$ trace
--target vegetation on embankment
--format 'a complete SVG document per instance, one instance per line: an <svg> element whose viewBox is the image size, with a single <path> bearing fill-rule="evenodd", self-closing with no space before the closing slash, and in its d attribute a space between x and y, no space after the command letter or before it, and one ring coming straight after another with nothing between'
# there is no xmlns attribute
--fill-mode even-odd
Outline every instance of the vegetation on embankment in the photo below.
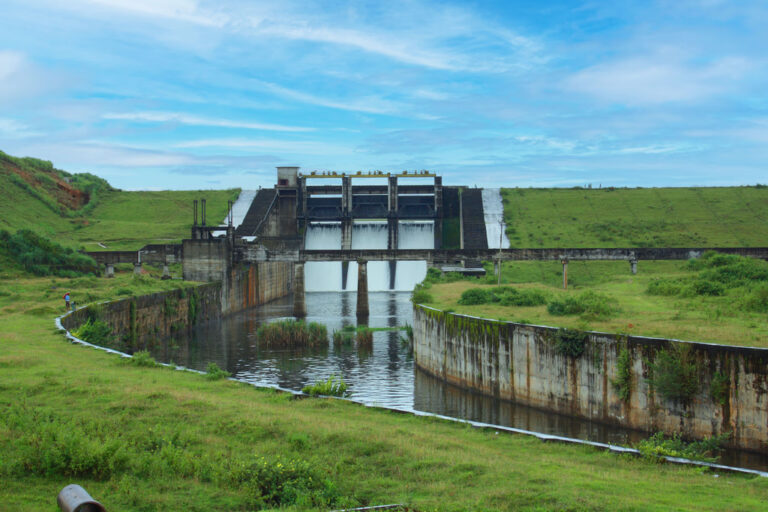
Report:
<svg viewBox="0 0 768 512"><path fill-rule="evenodd" d="M98 265L91 257L74 251L70 248L66 248L46 238L26 229L19 230L13 234L0 229L0 261L7 261L13 265L22 267L25 271L40 276L46 276L53 275L63 277L73 277L98 273Z"/></svg>
<svg viewBox="0 0 768 512"><path fill-rule="evenodd" d="M502 189L505 219L510 246L514 248L561 247L719 247L768 246L768 186L664 188L637 188L633 189L606 187L599 189L595 183L593 189Z"/></svg>
<svg viewBox="0 0 768 512"><path fill-rule="evenodd" d="M768 262L735 256L725 256L712 253L692 261L640 261L637 275L632 275L626 261L570 261L568 271L569 289L562 290L562 265L558 262L508 262L503 265L501 288L497 288L491 265L487 267L488 275L482 280L457 276L440 276L433 270L414 293L414 301L438 308L480 317L589 330L747 346L768 347Z"/></svg>
<svg viewBox="0 0 768 512"><path fill-rule="evenodd" d="M136 250L149 243L176 243L188 236L192 220L192 200L207 198L207 219L209 224L218 224L226 217L228 200L234 200L239 195L240 189L195 191L126 192L114 189L104 180L88 173L72 174L55 168L51 162L30 158L16 158L0 152L0 213L0 229L11 231L33 228L35 232L69 247L84 248L89 251L110 250Z"/></svg>
<svg viewBox="0 0 768 512"><path fill-rule="evenodd" d="M68 288L77 299L99 300L121 296L120 289L154 292L175 282L133 280L129 273L121 273L113 280L90 278L66 279L6 275L0 284L0 311L3 316L0 340L0 454L0 503L9 510L32 511L48 509L63 485L77 481L111 510L248 510L281 505L305 510L314 504L324 510L360 504L404 503L418 510L676 509L683 510L761 510L768 487L768 479L722 475L716 479L692 468L660 464L598 451L590 447L545 443L532 438L469 428L460 424L369 409L342 401L300 399L223 379L209 380L205 375L177 372L154 366L145 358L139 366L112 355L68 343L53 327L53 316L64 309L60 291Z"/></svg>

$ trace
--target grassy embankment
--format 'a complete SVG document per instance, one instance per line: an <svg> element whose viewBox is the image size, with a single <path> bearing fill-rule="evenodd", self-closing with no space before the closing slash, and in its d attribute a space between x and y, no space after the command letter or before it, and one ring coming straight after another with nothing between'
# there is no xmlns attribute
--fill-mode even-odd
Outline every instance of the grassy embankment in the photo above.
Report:
<svg viewBox="0 0 768 512"><path fill-rule="evenodd" d="M511 247L730 247L768 245L768 186L760 185L749 187L714 187L623 189L502 189L506 224Z"/></svg>
<svg viewBox="0 0 768 512"><path fill-rule="evenodd" d="M116 190L103 180L88 174L72 174L56 169L48 162L30 158L15 158L0 152L0 213L0 228L13 232L21 228L27 228L69 247L80 248L91 251L108 250L136 250L149 243L177 243L188 235L192 220L192 199L207 198L207 215L209 224L218 224L226 217L227 200L237 198L239 189L229 190L134 192ZM91 198L86 204L82 204L83 193ZM99 247L99 243L106 245L106 249Z"/></svg>
<svg viewBox="0 0 768 512"><path fill-rule="evenodd" d="M131 364L114 356L68 343L53 327L52 317L62 309L62 290L93 300L118 296L120 288L143 294L180 283L133 279L128 272L112 280L85 277L72 279L27 277L4 265L0 287L0 310L3 320L0 348L0 478L0 501L5 509L23 511L55 510L54 497L65 484L79 482L112 510L248 510L309 497L335 505L403 502L422 510L610 510L760 510L768 489L767 479L723 475L716 479L691 468L663 465L601 452L588 447L543 443L535 439L472 429L457 424L367 409L350 403L325 400L295 400L288 396L225 380L209 380L199 375Z"/></svg>
<svg viewBox="0 0 768 512"><path fill-rule="evenodd" d="M576 300L586 291L596 292L610 311L602 314L552 314L548 303L532 306L503 305L499 302L471 305L458 303L463 292L479 285L491 290L496 280L489 277L484 285L472 280L437 284L428 292L432 300L423 301L432 306L482 317L557 326L750 346L768 346L768 267L760 263L748 270L742 265L729 273L718 272L717 268L697 268L684 261L640 261L638 275L631 275L628 262L589 262L571 261L568 266L569 290L562 290L562 265L558 262L508 262L503 265L502 283L542 290L548 302ZM768 246L768 186L718 188L600 189L502 189L507 227L511 247L603 247ZM664 290L654 282L672 285ZM718 281L713 289L704 283Z"/></svg>
<svg viewBox="0 0 768 512"><path fill-rule="evenodd" d="M433 307L486 318L590 330L748 346L768 347L768 299L767 293L763 303L753 303L767 285L757 285L753 291L749 285L723 290L723 296L695 295L686 287L698 283L702 270L694 270L686 261L640 261L637 275L631 275L628 262L583 262L573 261L569 263L569 289L562 290L562 265L558 262L508 262L503 266L502 285L511 285L518 289L538 289L547 299L545 304L530 306L504 305L498 302L486 304L464 305L459 303L462 293L473 288L491 290L496 287L496 280L489 265L487 278L483 281L474 279L433 284L427 291L428 298L422 302ZM548 303L580 298L586 292L595 292L608 308L608 313L586 311L580 314L552 314ZM649 286L655 283L676 283L681 287L675 295L660 295L649 293ZM767 271L768 266L761 262L754 262Z"/></svg>

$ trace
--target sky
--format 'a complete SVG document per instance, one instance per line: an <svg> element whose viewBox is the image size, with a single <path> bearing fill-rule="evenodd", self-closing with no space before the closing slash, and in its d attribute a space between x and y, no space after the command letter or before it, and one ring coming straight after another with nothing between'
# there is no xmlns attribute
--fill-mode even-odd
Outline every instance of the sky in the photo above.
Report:
<svg viewBox="0 0 768 512"><path fill-rule="evenodd" d="M431 170L443 176L445 185L528 187L742 185L768 182L768 3L761 0L537 1L485 1L463 2L400 1L110 0L3 0L0 21L0 149L12 155L40 157L69 172L92 172L121 189L199 189L238 187L251 189L275 184L275 166L300 166L303 171Z"/></svg>

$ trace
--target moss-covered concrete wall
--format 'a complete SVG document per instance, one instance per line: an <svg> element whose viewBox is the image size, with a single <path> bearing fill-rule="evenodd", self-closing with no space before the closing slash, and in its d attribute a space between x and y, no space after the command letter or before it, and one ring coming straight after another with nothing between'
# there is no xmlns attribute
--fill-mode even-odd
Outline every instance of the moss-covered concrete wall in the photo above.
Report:
<svg viewBox="0 0 768 512"><path fill-rule="evenodd" d="M217 282L193 288L175 290L128 298L101 304L91 305L73 312L62 319L62 325L68 330L77 329L90 318L96 319L108 324L114 333L113 348L133 350L146 348L148 341L167 337L200 323L220 318L221 314L221 285Z"/></svg>
<svg viewBox="0 0 768 512"><path fill-rule="evenodd" d="M768 350L589 332L581 338L583 351L579 356L568 355L559 344L558 329L547 327L496 321L444 312L418 305L414 309L414 356L416 365L428 372L458 386L549 411L650 432L661 431L679 433L691 439L729 433L731 445L768 454ZM685 353L687 368L694 373L695 390L686 398L666 398L652 386L649 379L660 354Z"/></svg>

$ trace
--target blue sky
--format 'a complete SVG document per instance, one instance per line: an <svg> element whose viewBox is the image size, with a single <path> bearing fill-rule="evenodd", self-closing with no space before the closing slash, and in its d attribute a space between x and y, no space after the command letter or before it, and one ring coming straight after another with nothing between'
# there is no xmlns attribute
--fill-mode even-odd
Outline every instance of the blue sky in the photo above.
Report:
<svg viewBox="0 0 768 512"><path fill-rule="evenodd" d="M433 170L443 175L445 183L485 186L664 186L753 184L768 182L768 8L764 1L683 0L590 2L470 2L376 1L281 2L180 0L4 0L0 20L0 149L10 154L51 159L57 167L73 172L91 171L123 189L255 187L274 184L276 165L299 165L305 170Z"/></svg>

